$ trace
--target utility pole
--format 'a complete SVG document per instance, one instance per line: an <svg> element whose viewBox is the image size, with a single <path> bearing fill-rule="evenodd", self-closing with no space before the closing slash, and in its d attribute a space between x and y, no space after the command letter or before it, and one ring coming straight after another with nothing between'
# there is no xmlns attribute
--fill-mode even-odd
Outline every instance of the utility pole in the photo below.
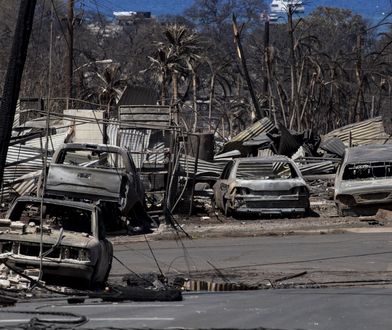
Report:
<svg viewBox="0 0 392 330"><path fill-rule="evenodd" d="M32 28L36 3L36 0L21 0L19 10L9 61L5 78L3 92L0 109L0 184L3 184L3 177L8 149L12 132L12 127L16 110L16 106L19 95L20 88L23 71L26 59L28 46Z"/></svg>
<svg viewBox="0 0 392 330"><path fill-rule="evenodd" d="M74 11L74 0L68 0L67 5L67 23L66 46L67 48L65 54L65 72L66 92L66 96L68 100L73 98L73 33Z"/></svg>

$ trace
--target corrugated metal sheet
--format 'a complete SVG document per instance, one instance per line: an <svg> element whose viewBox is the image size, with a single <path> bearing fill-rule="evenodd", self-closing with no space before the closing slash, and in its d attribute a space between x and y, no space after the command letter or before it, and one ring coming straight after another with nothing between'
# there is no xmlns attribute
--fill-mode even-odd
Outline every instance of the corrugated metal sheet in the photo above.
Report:
<svg viewBox="0 0 392 330"><path fill-rule="evenodd" d="M258 157L269 157L275 155L273 151L270 149L264 149L262 150L258 150Z"/></svg>
<svg viewBox="0 0 392 330"><path fill-rule="evenodd" d="M141 128L167 128L171 125L172 117L172 112L170 106L156 106L152 105L148 106L139 105L135 106L119 106L119 121L122 128L132 127Z"/></svg>
<svg viewBox="0 0 392 330"><path fill-rule="evenodd" d="M197 171L196 175L197 174L208 172L213 172L219 174L223 171L224 166L227 164L227 160L223 161L212 162L208 162L203 160L199 160L198 162ZM180 169L184 172L193 173L194 171L195 162L195 158L190 156L182 155L180 157Z"/></svg>
<svg viewBox="0 0 392 330"><path fill-rule="evenodd" d="M233 150L231 151L214 156L215 161L216 160L219 160L225 158L232 158L238 156L242 155L241 154L240 151L236 150Z"/></svg>
<svg viewBox="0 0 392 330"><path fill-rule="evenodd" d="M330 132L323 137L323 141L326 141L332 138L337 137L342 140L345 145L349 147L350 141L350 131L351 133L351 142L352 146L371 144L380 143L380 144L387 143L392 143L392 139L390 137L385 131L382 120L382 117L380 116L361 122L348 125Z"/></svg>
<svg viewBox="0 0 392 330"><path fill-rule="evenodd" d="M33 172L32 172L22 176L18 178L16 183L11 185L11 189L19 195L29 195L37 192L37 182L42 172L42 170L38 170Z"/></svg>
<svg viewBox="0 0 392 330"><path fill-rule="evenodd" d="M48 147L48 151L54 151L62 144L63 144L67 136L67 132L63 132L55 134L49 136ZM41 137L43 138L38 138L30 140L25 143L26 146L34 148L38 148L45 147L46 141L46 137Z"/></svg>
<svg viewBox="0 0 392 330"><path fill-rule="evenodd" d="M4 188L2 192L2 197L7 198L11 190L14 190L10 186L11 183L23 176L29 174L33 172L42 170L43 164L42 152L41 149L31 147L27 146L10 146L8 150L7 159L7 164L23 161L30 159L34 157L39 157L34 159L18 164L14 166L10 166L6 167L4 174ZM51 162L51 157L48 157L48 162ZM20 187L23 184L19 184ZM24 190L25 188L21 189Z"/></svg>
<svg viewBox="0 0 392 330"><path fill-rule="evenodd" d="M133 160L136 166L136 167L140 168L146 159L146 151L149 145L151 133L151 130L147 129L119 129L118 125L112 124L108 126L109 144L118 145L118 146L126 148L131 151Z"/></svg>
<svg viewBox="0 0 392 330"><path fill-rule="evenodd" d="M250 139L262 133L268 132L275 128L274 124L271 122L269 118L265 117L264 118L256 122L252 125L237 135L234 138L233 137L229 143L233 141L245 141Z"/></svg>

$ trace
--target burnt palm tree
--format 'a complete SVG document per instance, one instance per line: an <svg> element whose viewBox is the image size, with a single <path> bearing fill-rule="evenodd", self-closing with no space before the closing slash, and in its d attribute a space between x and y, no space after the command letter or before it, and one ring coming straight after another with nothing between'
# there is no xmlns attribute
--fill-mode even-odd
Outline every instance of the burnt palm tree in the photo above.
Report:
<svg viewBox="0 0 392 330"><path fill-rule="evenodd" d="M153 55L148 57L151 62L151 64L148 70L153 72L154 75L160 86L160 93L161 105L165 105L167 97L167 86L171 78L171 74L173 69L176 65L177 57L174 55L172 50L166 45L162 43L157 43L157 49Z"/></svg>

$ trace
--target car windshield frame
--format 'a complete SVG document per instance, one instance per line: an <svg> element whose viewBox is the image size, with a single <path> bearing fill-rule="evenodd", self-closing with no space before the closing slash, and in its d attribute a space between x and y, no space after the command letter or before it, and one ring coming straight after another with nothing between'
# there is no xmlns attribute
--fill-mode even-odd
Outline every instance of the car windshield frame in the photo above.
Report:
<svg viewBox="0 0 392 330"><path fill-rule="evenodd" d="M235 173L235 178L245 180L249 179L256 180L279 180L294 179L299 177L299 176L293 165L288 161L255 162L240 162L237 167Z"/></svg>
<svg viewBox="0 0 392 330"><path fill-rule="evenodd" d="M373 180L388 179L392 179L392 161L370 161L368 162L361 162L349 163L345 164L342 173L342 181L360 181Z"/></svg>
<svg viewBox="0 0 392 330"><path fill-rule="evenodd" d="M108 170L119 170L124 171L126 168L126 160L122 154L118 152L111 150L83 149L85 148L66 148L61 150L59 155L56 160L56 164L82 167L89 168L98 168Z"/></svg>
<svg viewBox="0 0 392 330"><path fill-rule="evenodd" d="M48 227L52 230L60 230L62 227L64 231L69 231L77 233L82 233L90 235L94 235L94 225L93 212L95 211L85 208L79 208L72 205L66 205L44 202L43 207L42 217L44 221L43 225ZM9 219L13 222L19 221L27 225L34 223L36 226L40 226L41 216L41 201L18 201L14 206L8 216Z"/></svg>

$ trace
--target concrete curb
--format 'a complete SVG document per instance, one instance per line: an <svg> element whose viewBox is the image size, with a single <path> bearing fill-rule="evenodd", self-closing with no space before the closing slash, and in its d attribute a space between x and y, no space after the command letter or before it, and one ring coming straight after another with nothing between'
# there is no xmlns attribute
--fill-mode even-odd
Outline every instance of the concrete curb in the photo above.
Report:
<svg viewBox="0 0 392 330"><path fill-rule="evenodd" d="M307 229L267 230L260 228L257 230L244 226L228 226L223 225L219 226L205 226L198 228L183 228L193 239L213 238L240 237L278 236L299 235L315 235L334 234L357 233L363 234L382 233L392 233L392 227L375 227L371 228L365 227L329 227L313 229ZM180 232L176 233L172 228L168 228L165 226L161 226L158 230L153 233L146 236L149 241L169 240L186 239L186 235ZM143 242L146 240L144 236L118 236L110 238L113 244L118 245L136 242Z"/></svg>

